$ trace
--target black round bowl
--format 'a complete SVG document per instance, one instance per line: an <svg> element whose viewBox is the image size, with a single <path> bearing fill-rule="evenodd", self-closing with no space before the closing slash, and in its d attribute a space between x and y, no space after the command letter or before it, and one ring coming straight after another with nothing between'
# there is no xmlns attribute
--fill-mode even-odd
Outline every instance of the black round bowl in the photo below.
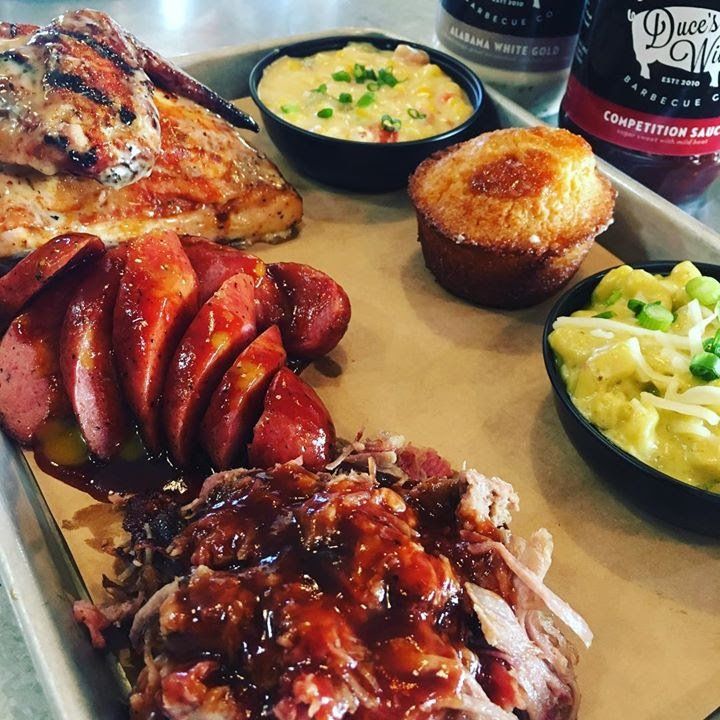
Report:
<svg viewBox="0 0 720 720"><path fill-rule="evenodd" d="M268 133L274 143L291 164L301 173L329 185L352 190L370 192L384 192L405 187L410 174L420 162L434 152L499 126L497 115L491 100L485 94L482 83L470 69L449 55L419 44L386 37L343 35L295 43L272 51L258 62L251 72L249 82L251 95L260 110ZM392 50L398 45L404 43L427 52L432 63L437 65L465 91L475 111L464 123L442 134L415 141L392 143L359 142L327 137L303 129L291 124L270 110L258 97L258 87L265 68L282 56L306 57L322 51L341 49L351 42L367 42L382 50Z"/></svg>
<svg viewBox="0 0 720 720"><path fill-rule="evenodd" d="M562 295L548 315L543 332L543 355L546 369L554 391L555 404L562 424L572 442L588 463L602 476L638 505L672 524L708 535L720 536L720 494L696 488L655 469L618 447L586 419L573 404L559 370L559 366L548 340L555 318L568 315L589 305L592 292L608 269L585 279ZM678 261L655 261L632 266L656 274L668 274ZM702 273L720 280L720 265L694 263Z"/></svg>

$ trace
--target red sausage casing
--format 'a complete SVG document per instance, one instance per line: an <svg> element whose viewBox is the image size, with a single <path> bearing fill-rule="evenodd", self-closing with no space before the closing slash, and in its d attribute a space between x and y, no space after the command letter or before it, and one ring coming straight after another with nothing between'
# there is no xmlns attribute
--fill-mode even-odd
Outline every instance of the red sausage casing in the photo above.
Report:
<svg viewBox="0 0 720 720"><path fill-rule="evenodd" d="M230 468L240 456L243 447L249 438L253 426L262 412L263 400L273 377L286 361L286 355L277 326L272 326L254 340L238 357L225 374L213 394L201 427L201 441L216 469Z"/></svg>
<svg viewBox="0 0 720 720"><path fill-rule="evenodd" d="M104 460L111 458L119 449L123 441L128 437L130 424L128 411L121 392L115 368L112 343L114 307L125 262L125 247L120 247L109 251L78 286L66 312L60 339L60 364L65 387L83 435L91 453Z"/></svg>
<svg viewBox="0 0 720 720"><path fill-rule="evenodd" d="M265 398L263 414L254 429L252 442L248 447L248 458L251 465L264 468L302 458L304 467L314 472L320 471L330 460L330 454L336 438L334 425L326 407L312 388L287 368L281 368L270 385Z"/></svg>
<svg viewBox="0 0 720 720"><path fill-rule="evenodd" d="M75 267L84 261L100 255L104 252L104 243L96 236L83 233L72 233L55 237L25 257L0 279L0 325L4 326L51 280L62 273Z"/></svg>
<svg viewBox="0 0 720 720"><path fill-rule="evenodd" d="M126 399L138 420L144 440L151 451L157 452L161 449L160 400L168 365L180 339L196 312L198 305L197 278L176 234L170 231L152 233L127 242L126 268L119 289L114 313L113 344L119 377Z"/></svg>
<svg viewBox="0 0 720 720"><path fill-rule="evenodd" d="M267 275L265 263L255 256L235 248L215 243L202 238L186 236L182 238L183 246L198 277L200 303L205 302L229 278L238 273L245 273L253 279L255 286L256 320L258 329L262 331L274 324L279 323L286 312L285 300L272 278Z"/></svg>
<svg viewBox="0 0 720 720"><path fill-rule="evenodd" d="M217 383L236 357L256 335L254 293L253 280L246 274L237 274L224 281L221 286L200 309L185 333L170 364L165 382L163 405L163 424L173 458L181 464L186 464L196 444L198 427Z"/></svg>
<svg viewBox="0 0 720 720"><path fill-rule="evenodd" d="M183 247L198 277L199 301L205 303L220 287L228 278L239 273L249 275L255 283L265 275L265 263L257 257L235 248L219 244L200 237L190 236L183 236L182 241Z"/></svg>
<svg viewBox="0 0 720 720"><path fill-rule="evenodd" d="M323 356L335 347L346 332L350 320L351 310L349 299L343 288L326 274L307 265L287 262L268 265L268 271L287 300L287 304L291 311L285 313L280 323L283 340L289 356L310 359Z"/></svg>
<svg viewBox="0 0 720 720"><path fill-rule="evenodd" d="M0 422L7 433L22 444L27 445L33 441L37 432L48 419L71 415L71 407L62 382L59 357L59 343L64 314L75 288L75 275L53 283L36 296L22 313L13 319L0 342Z"/></svg>

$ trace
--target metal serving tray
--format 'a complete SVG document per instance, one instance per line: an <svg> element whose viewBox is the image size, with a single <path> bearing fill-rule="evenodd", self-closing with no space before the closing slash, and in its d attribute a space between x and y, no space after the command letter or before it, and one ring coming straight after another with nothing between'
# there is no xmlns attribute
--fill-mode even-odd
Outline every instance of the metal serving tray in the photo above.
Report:
<svg viewBox="0 0 720 720"><path fill-rule="evenodd" d="M72 599L88 596L59 530L47 507L29 467L15 445L0 434L0 461L4 467L3 480L0 484L0 575L8 590L14 610L25 635L34 664L55 717L65 720L113 720L125 717L124 700L127 694L127 684L116 663L92 650L85 634L73 621L70 610ZM613 168L602 164L619 191L615 225L603 238L603 243L618 255L631 262L649 258L684 258L720 262L720 235ZM241 97L248 94L247 78L252 67L265 53L288 42L331 34L326 32L281 40L267 41L250 46L223 48L207 53L183 56L178 61L186 70L227 97ZM497 105L504 125L532 125L540 122L514 103L490 89L489 93ZM365 29L338 29L332 33L356 33L382 32Z"/></svg>

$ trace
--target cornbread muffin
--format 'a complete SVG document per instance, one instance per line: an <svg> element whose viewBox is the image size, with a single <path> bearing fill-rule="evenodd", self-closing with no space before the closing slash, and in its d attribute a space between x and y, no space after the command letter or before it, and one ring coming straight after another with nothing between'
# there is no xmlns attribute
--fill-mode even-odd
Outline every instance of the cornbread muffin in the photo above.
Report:
<svg viewBox="0 0 720 720"><path fill-rule="evenodd" d="M570 279L589 250L596 236L611 224L616 191L598 169L590 146L585 140L563 129L539 128L495 130L436 153L420 164L410 179L409 192L418 216L419 239L426 264L441 285L454 294L481 305L505 308L525 307L548 297Z"/></svg>

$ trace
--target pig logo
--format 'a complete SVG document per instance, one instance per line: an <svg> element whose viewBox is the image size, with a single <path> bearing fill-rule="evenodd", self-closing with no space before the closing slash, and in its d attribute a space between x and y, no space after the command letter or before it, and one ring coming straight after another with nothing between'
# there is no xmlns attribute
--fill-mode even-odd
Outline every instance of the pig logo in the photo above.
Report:
<svg viewBox="0 0 720 720"><path fill-rule="evenodd" d="M631 23L634 53L641 69L641 77L650 80L650 65L656 62L669 67L674 67L698 75L709 73L711 87L718 87L720 83L720 11L691 7L672 6L635 13L629 10L628 18Z"/></svg>

